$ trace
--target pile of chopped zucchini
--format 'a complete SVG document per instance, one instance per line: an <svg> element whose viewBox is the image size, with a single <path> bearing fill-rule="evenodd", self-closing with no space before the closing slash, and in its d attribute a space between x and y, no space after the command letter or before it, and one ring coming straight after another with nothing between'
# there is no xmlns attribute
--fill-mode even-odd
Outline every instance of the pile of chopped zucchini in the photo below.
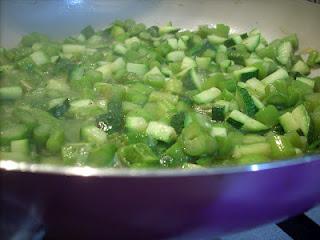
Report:
<svg viewBox="0 0 320 240"><path fill-rule="evenodd" d="M0 99L1 103L0 134L0 159L52 164L101 167L134 168L192 168L259 163L272 160L289 158L320 151L320 77L309 77L311 70L320 66L320 53L314 49L304 58L298 54L298 40L295 34L268 42L257 29L242 34L230 33L230 27L220 23L214 27L200 26L194 31L183 31L169 23L162 27L154 26L149 27L131 20L115 22L104 30L96 30L87 25L77 37L69 37L62 41L56 41L38 33L32 33L23 37L18 47L10 49L0 48Z"/></svg>

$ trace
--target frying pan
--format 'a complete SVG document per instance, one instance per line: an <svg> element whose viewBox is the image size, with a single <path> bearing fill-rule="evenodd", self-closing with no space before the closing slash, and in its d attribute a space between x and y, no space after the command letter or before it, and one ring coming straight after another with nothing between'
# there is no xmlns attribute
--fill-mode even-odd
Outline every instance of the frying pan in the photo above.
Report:
<svg viewBox="0 0 320 240"><path fill-rule="evenodd" d="M0 161L0 192L1 208L11 203L12 214L19 209L33 209L38 219L45 224L48 235L55 239L174 239L204 239L244 230L258 225L280 220L307 210L320 202L320 155L312 155L299 158L254 165L197 170L149 170L97 169L86 167L61 167L14 162L9 160ZM226 23L236 32L243 32L257 27L270 39L294 32L301 38L300 49L308 47L320 49L320 7L314 4L302 1L261 1L245 0L223 1L179 1L175 0L149 1L138 0L134 1L99 1L77 0L52 1L6 0L0 2L0 37L1 45L7 47L14 46L23 34L34 31L42 32L52 37L59 38L76 33L89 24L101 29L117 18L131 18L147 24L163 24L170 20L176 25L191 29L200 24ZM5 218L0 212L0 218Z"/></svg>

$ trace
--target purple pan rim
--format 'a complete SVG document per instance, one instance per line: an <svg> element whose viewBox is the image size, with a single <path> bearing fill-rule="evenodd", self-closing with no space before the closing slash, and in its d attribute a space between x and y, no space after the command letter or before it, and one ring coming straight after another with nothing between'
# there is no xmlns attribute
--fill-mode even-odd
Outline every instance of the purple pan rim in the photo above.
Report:
<svg viewBox="0 0 320 240"><path fill-rule="evenodd" d="M313 162L320 162L320 154L316 154L314 155L304 155L306 156L290 159L280 160L273 162L238 166L206 168L192 169L126 169L104 168L95 168L84 166L60 166L45 164L18 162L10 160L0 160L0 170L7 171L11 171L29 173L33 173L52 174L69 176L98 177L172 177L195 176L211 175L230 174L242 172L251 172L260 171L306 164Z"/></svg>

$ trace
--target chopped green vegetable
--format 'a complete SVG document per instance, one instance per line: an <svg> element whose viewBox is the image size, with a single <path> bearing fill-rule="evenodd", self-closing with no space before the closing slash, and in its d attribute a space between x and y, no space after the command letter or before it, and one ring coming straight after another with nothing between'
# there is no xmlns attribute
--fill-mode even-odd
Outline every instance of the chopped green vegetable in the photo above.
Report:
<svg viewBox="0 0 320 240"><path fill-rule="evenodd" d="M261 109L256 113L255 118L257 120L261 122L270 127L271 127L277 124L279 121L280 114L276 107L273 106L273 105L269 105L266 107Z"/></svg>
<svg viewBox="0 0 320 240"><path fill-rule="evenodd" d="M196 124L191 124L183 130L182 135L182 139L184 147L184 150L188 155L193 156L200 156L206 154L211 154L217 149L217 145L215 140L202 129L201 128L201 127Z"/></svg>
<svg viewBox="0 0 320 240"><path fill-rule="evenodd" d="M212 109L212 120L219 121L224 121L225 119L225 107L223 106L214 106Z"/></svg>
<svg viewBox="0 0 320 240"><path fill-rule="evenodd" d="M258 107L257 107L253 98L245 88L239 87L238 86L237 91L238 96L239 100L238 103L244 113L251 117L255 115L255 114L258 110Z"/></svg>
<svg viewBox="0 0 320 240"><path fill-rule="evenodd" d="M269 141L271 148L271 156L276 159L282 158L291 157L296 155L296 152L294 148L290 142L287 138L283 136L276 135L271 137L270 137Z"/></svg>
<svg viewBox="0 0 320 240"><path fill-rule="evenodd" d="M122 104L120 101L116 100L108 103L107 112L107 113L100 115L99 114L96 118L96 123L98 127L99 128L106 132L111 133L117 132L122 130L123 126L124 117L123 114Z"/></svg>
<svg viewBox="0 0 320 240"><path fill-rule="evenodd" d="M320 146L320 78L313 70L320 67L320 50L310 49L306 58L300 54L297 34L292 34L268 43L262 32L257 29L244 33L232 33L229 26L220 23L215 26L203 25L192 31L179 29L170 22L162 26L147 26L129 19L116 21L101 31L89 25L84 27L78 35L69 37L62 41L56 41L38 33L32 33L23 37L19 45L11 49L0 48L0 159L38 163L80 166L127 168L180 168L189 169L227 165L254 164L276 159L288 158L307 153L319 152Z"/></svg>
<svg viewBox="0 0 320 240"><path fill-rule="evenodd" d="M138 143L136 144L128 145L121 148L117 151L117 156L122 165L129 166L133 164L142 162L144 163L149 162L156 164L158 160L157 156L156 156L148 146L142 143Z"/></svg>
<svg viewBox="0 0 320 240"><path fill-rule="evenodd" d="M176 138L176 134L175 130L171 126L158 122L157 122L154 121L149 123L147 128L146 131L146 132L149 136L154 138L160 141L166 142L168 143L174 141Z"/></svg>
<svg viewBox="0 0 320 240"><path fill-rule="evenodd" d="M11 86L9 87L1 87L0 90L0 100L15 100L21 97L23 93L22 88L19 86Z"/></svg>
<svg viewBox="0 0 320 240"><path fill-rule="evenodd" d="M114 159L115 154L116 150L116 146L114 144L106 143L106 144L99 146L96 147L91 150L89 154L87 163L89 166L98 167L111 167L115 164Z"/></svg>
<svg viewBox="0 0 320 240"><path fill-rule="evenodd" d="M64 164L69 165L73 165L82 166L87 165L88 157L91 150L91 145L87 143L83 143L79 142L80 143L69 143L64 145L61 149L61 156Z"/></svg>
<svg viewBox="0 0 320 240"><path fill-rule="evenodd" d="M50 109L49 110L50 114L51 112L53 116L59 118L61 117L69 110L70 106L70 101L69 99L65 99L62 103L55 106Z"/></svg>

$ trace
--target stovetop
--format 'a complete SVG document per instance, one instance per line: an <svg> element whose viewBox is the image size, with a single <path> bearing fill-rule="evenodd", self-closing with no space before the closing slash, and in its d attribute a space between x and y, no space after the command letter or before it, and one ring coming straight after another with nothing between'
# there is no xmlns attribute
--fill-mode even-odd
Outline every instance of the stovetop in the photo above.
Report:
<svg viewBox="0 0 320 240"><path fill-rule="evenodd" d="M284 221L277 224L270 224L258 227L244 232L231 235L219 238L213 240L293 240L311 240L315 239L316 240L320 239L320 206L319 206L305 213L288 219Z"/></svg>
<svg viewBox="0 0 320 240"><path fill-rule="evenodd" d="M243 232L222 237L209 239L210 240L285 240L310 240L314 239L316 240L320 239L320 206L316 207L317 208L312 209L305 213L288 219L276 224L269 224L262 226ZM9 240L50 240L52 239L46 231L45 227L37 218L37 212L33 209L29 209L28 213L23 215L23 217L18 214L8 214L8 211L2 211L3 217L0 218L0 239ZM169 240L175 240L174 238Z"/></svg>

